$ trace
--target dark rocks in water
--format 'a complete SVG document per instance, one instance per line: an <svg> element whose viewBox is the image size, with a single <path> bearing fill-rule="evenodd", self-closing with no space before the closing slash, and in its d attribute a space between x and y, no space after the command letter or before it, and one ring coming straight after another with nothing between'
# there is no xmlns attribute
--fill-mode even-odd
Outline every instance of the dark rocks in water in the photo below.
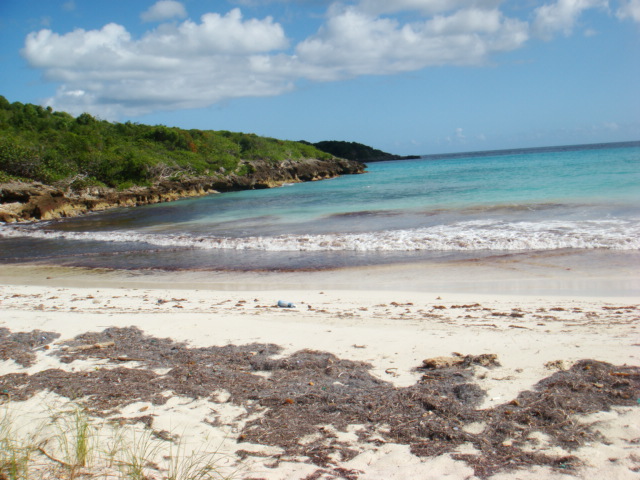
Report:
<svg viewBox="0 0 640 480"><path fill-rule="evenodd" d="M179 181L161 181L149 187L135 187L122 191L104 187L91 187L78 191L63 189L35 182L31 183L15 182L0 184L0 222L44 220L81 215L93 211L99 211L115 207L123 207L165 202L187 197L206 195L211 193L242 190L271 188L287 183L305 182L332 178L340 175L365 173L365 166L361 163L343 159L322 160L316 159L297 160L274 163L260 160L244 162L243 166L248 173L244 175L232 174L214 176L186 178Z"/></svg>

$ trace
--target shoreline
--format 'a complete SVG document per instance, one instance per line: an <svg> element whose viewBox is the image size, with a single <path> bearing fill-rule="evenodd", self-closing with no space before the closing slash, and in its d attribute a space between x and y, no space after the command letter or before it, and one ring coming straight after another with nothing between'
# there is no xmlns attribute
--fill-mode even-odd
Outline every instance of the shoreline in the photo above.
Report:
<svg viewBox="0 0 640 480"><path fill-rule="evenodd" d="M415 478L508 479L515 475L491 451L512 455L518 462L534 454L530 463L515 463L518 479L634 478L640 468L640 407L613 406L583 414L569 415L572 425L587 425L606 439L592 439L573 448L559 444L552 427L541 425L525 437L505 424L503 434L491 429L488 419L524 400L523 393L535 391L537 383L554 375L578 375L577 362L588 359L618 366L598 380L570 380L586 387L553 399L560 405L582 395L615 394L604 382L615 382L620 369L640 366L640 299L632 269L575 268L530 264L532 257L526 262L450 265L399 265L314 272L204 272L110 271L38 266L4 266L0 275L0 327L12 332L55 332L61 336L46 349L33 349L34 365L24 367L9 359L0 362L0 380L13 373L46 376L50 369L62 370L81 392L87 375L131 374L173 379L164 387L165 403L135 392L142 384L134 380L113 417L135 419L148 414L153 431L179 432L183 440L199 446L213 437L219 450L246 479L341 478L348 473L359 480ZM390 423L401 405L389 404L387 422L332 424L338 416L316 421L304 435L279 422L278 415L304 423L314 398L331 388L347 389L334 398L339 412L350 407L339 403L374 388L382 388L370 401L423 388L459 388L445 383L457 377L485 392L475 407L460 405L467 414L487 419L474 422L446 414L453 390L443 390L447 403L433 407L433 421L456 422L464 439L451 430L441 452L419 454L418 443L390 436L383 423ZM170 340L165 359L223 348L226 356L249 350L256 360L236 377L223 378L219 389L192 397L183 377L175 377L184 366L157 363L143 352ZM495 355L500 366L480 365L431 371L419 368L425 358L455 358L454 351L463 356ZM41 393L25 401L11 401L14 412L42 412L66 397ZM232 385L242 379L265 383L256 392L273 389L263 400L244 401ZM72 355L70 363L60 362L66 348L84 344L87 331L95 343L115 338L115 345ZM297 368L277 370L276 363L306 365L296 379L286 380ZM95 391L87 406L97 409L103 397ZM328 354L329 362L346 369L331 373L323 366ZM204 382L212 380L210 367L195 377ZM277 308L279 299L295 303L295 308ZM274 424L271 430L261 431L255 421ZM574 458L558 466L550 458ZM263 359L259 345L270 345ZM121 350L128 339L133 342L129 351ZM481 450L483 442L489 442L494 450ZM371 375L367 388L356 386ZM313 451L329 454L321 461ZM483 462L496 470L483 470ZM616 289L625 285L626 296Z"/></svg>
<svg viewBox="0 0 640 480"><path fill-rule="evenodd" d="M640 255L636 252L559 250L508 254L488 255L481 258L427 261L319 269L263 270L167 269L112 269L23 263L5 264L0 271L0 284L64 286L68 287L83 286L99 287L196 289L229 291L300 290L370 290L478 295L537 295L559 297L640 297Z"/></svg>
<svg viewBox="0 0 640 480"><path fill-rule="evenodd" d="M170 202L183 199L233 191L274 188L287 183L301 183L328 179L350 174L364 174L367 166L359 162L334 157L331 161L312 158L294 161L290 160L274 165L259 160L245 161L244 165L249 167L249 173L243 175L236 173L196 177L186 177L179 181L167 180L157 180L152 186L136 186L123 190L106 187L90 187L74 191L70 187L60 188L35 181L22 181L0 182L0 223L31 223L63 218L83 216L116 208L131 207Z"/></svg>

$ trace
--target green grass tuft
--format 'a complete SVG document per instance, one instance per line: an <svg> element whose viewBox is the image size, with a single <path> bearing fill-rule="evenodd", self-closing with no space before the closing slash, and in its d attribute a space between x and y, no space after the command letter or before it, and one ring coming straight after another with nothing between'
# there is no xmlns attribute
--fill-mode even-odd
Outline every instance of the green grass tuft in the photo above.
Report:
<svg viewBox="0 0 640 480"><path fill-rule="evenodd" d="M94 420L80 407L74 404L71 409L61 409L50 413L41 426L32 433L20 432L6 404L0 412L0 480L26 480L48 478L56 478L62 480L80 480L99 478L114 480L146 480L150 478L166 480L231 480L235 476L223 473L222 462L228 458L204 445L188 450L182 441L166 440L159 438L152 429L140 429L133 425L125 428Z"/></svg>

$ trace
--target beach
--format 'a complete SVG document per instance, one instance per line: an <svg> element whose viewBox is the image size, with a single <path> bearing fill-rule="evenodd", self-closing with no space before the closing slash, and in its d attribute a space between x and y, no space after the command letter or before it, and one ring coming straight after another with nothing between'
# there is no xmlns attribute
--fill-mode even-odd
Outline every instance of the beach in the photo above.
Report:
<svg viewBox="0 0 640 480"><path fill-rule="evenodd" d="M638 121L637 54L640 0L612 2L385 1L157 0L146 2L2 1L0 26L6 87L0 94L0 480L640 480L640 125Z"/></svg>
<svg viewBox="0 0 640 480"><path fill-rule="evenodd" d="M640 467L640 423L638 366L640 362L638 275L614 263L608 270L567 253L562 260L530 256L481 262L399 265L303 272L186 272L118 271L20 265L4 267L0 276L1 386L6 395L2 409L43 419L54 405L67 405L71 400L87 407L92 417L104 422L110 418L170 435L189 445L212 445L221 460L220 475L245 479L340 478L374 479L409 478L636 478ZM19 355L22 338L10 335L32 331L49 332ZM150 478L166 478L166 466L159 462L147 472ZM279 300L295 304L292 308L277 307ZM136 390L157 381L158 389ZM76 385L72 396L63 383ZM113 381L127 386L121 394Z"/></svg>

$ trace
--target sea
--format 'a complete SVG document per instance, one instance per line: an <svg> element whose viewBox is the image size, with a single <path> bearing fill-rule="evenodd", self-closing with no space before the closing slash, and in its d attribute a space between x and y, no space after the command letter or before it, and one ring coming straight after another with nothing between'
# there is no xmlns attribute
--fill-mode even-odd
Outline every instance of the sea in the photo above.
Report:
<svg viewBox="0 0 640 480"><path fill-rule="evenodd" d="M0 224L0 264L47 265L113 269L291 271L421 262L441 262L478 259L531 252L628 252L635 260L640 249L640 142L585 145L424 156L420 159L370 163L366 173L307 183L288 184L278 188L224 193L134 208L120 208L73 218L25 224Z"/></svg>

